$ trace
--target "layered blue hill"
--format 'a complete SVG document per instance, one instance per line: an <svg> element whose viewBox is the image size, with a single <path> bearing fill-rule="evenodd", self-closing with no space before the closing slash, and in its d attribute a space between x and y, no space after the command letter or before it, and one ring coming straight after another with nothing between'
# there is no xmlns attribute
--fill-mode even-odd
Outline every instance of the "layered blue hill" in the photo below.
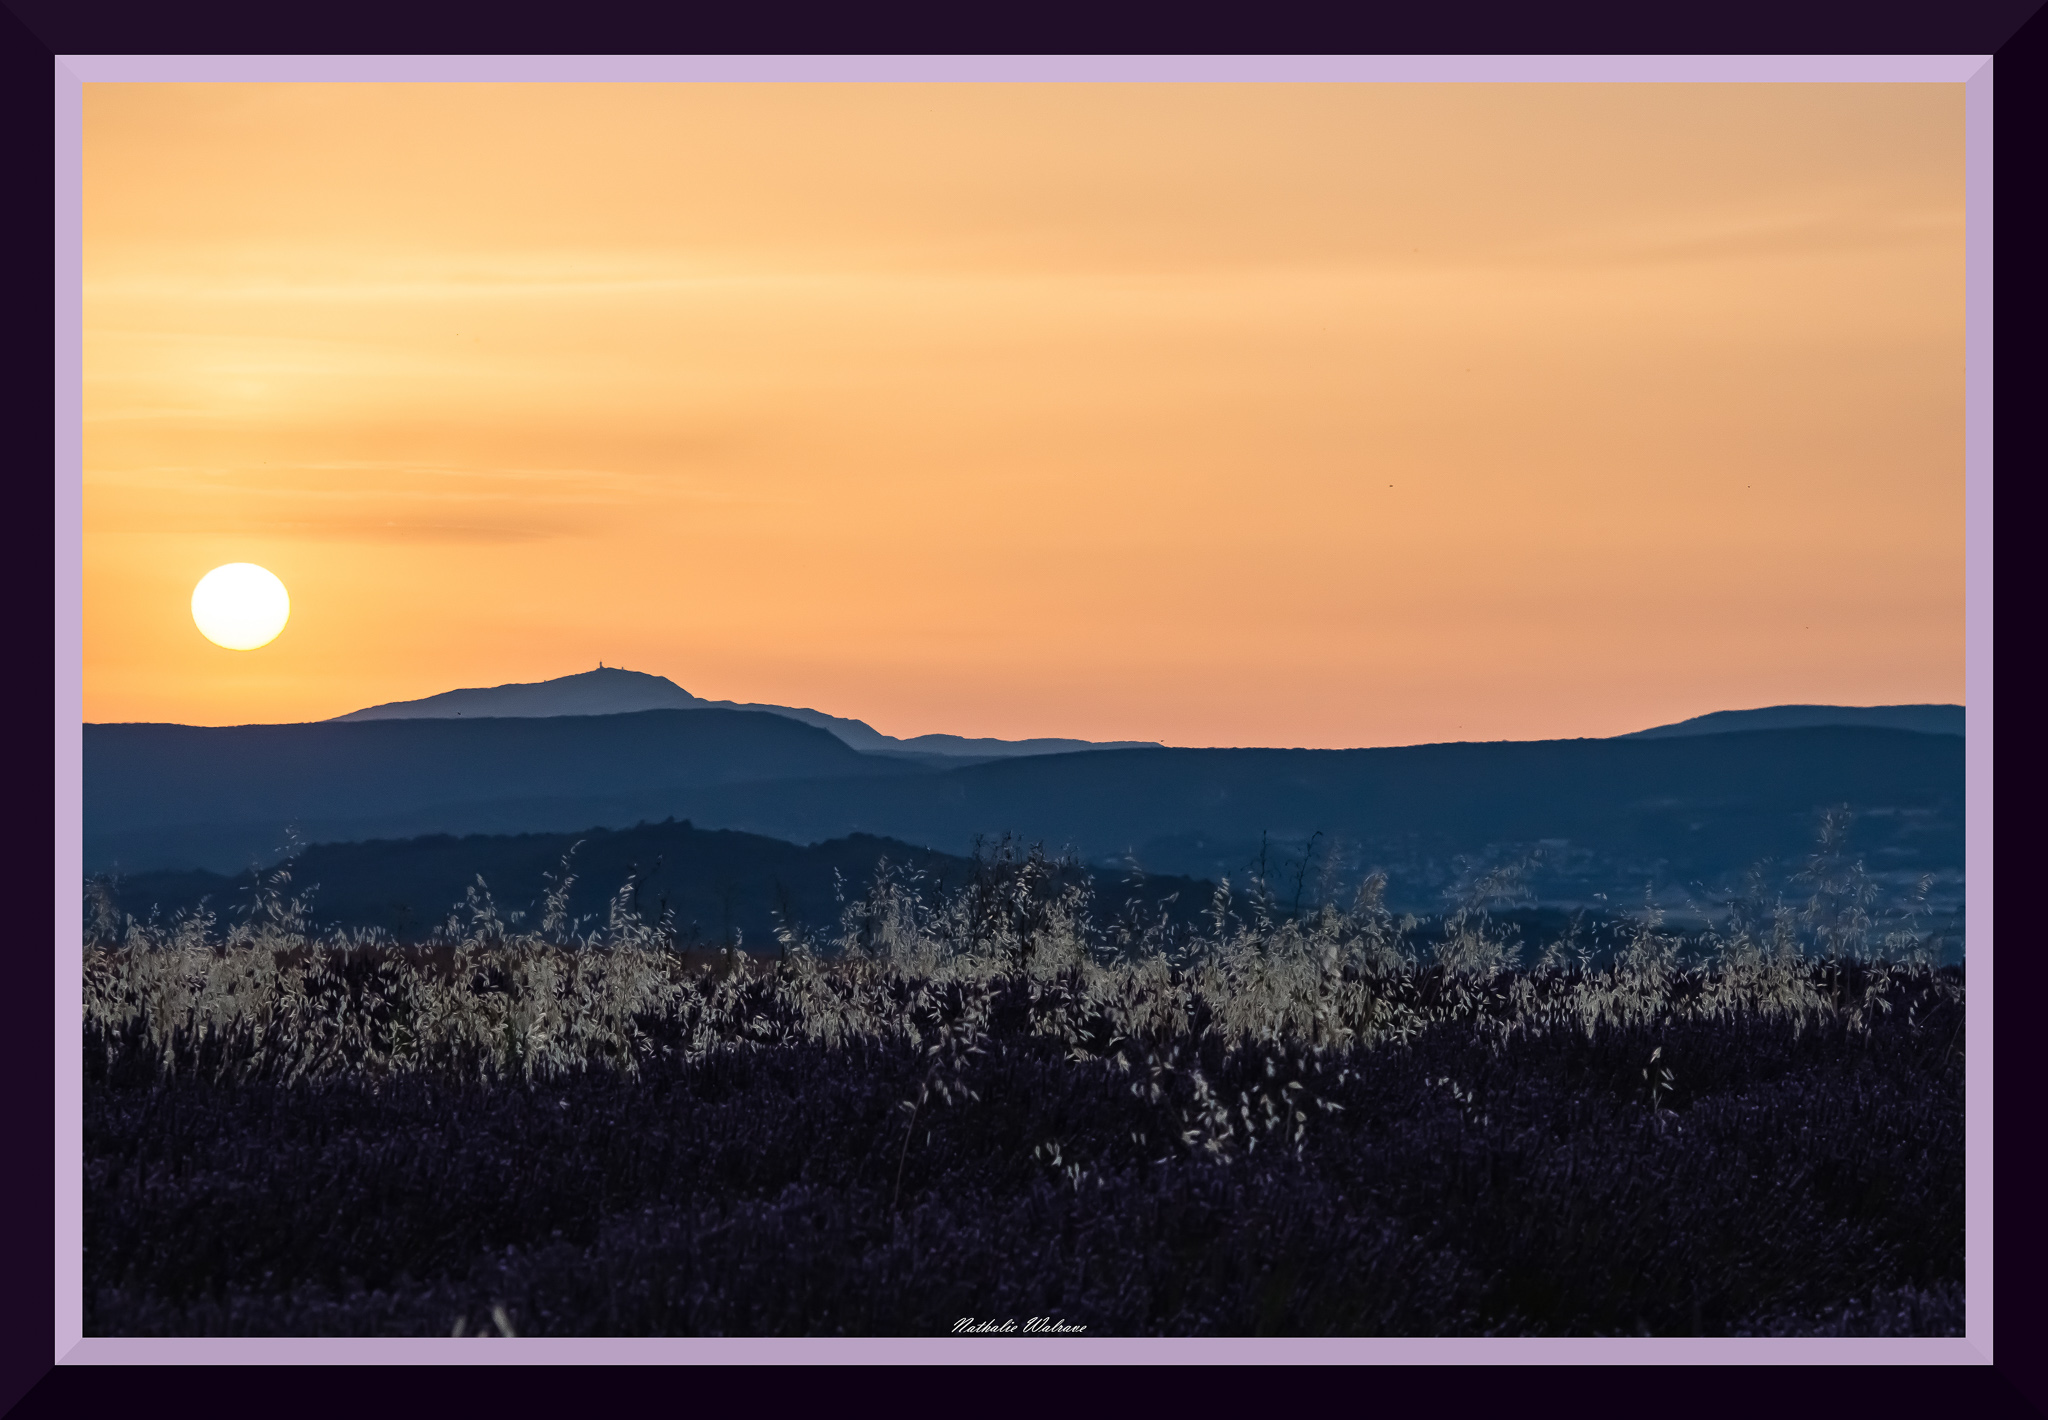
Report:
<svg viewBox="0 0 2048 1420"><path fill-rule="evenodd" d="M983 764L922 778L709 789L691 796L696 819L802 841L858 830L949 848L977 833L1010 829L1104 863L1129 854L1150 871L1244 881L1263 847L1269 861L1332 853L1355 868L1382 866L1413 892L1434 893L1460 876L1460 862L1542 847L1550 893L1583 901L1601 893L1641 900L1645 884L1728 886L1761 859L1789 869L1811 853L1824 812L1847 807L1856 817L1854 848L1897 885L1922 873L1935 875L1950 900L1961 886L1964 743L1960 737L1861 727L1820 727L1650 739L1471 743L1356 750L1166 749Z"/></svg>
<svg viewBox="0 0 2048 1420"><path fill-rule="evenodd" d="M1858 815L1854 850L1894 889L1928 873L1946 901L1960 898L1964 740L1958 736L1855 725L1589 740L1448 744L1357 750L1099 749L935 768L932 763L857 752L830 733L775 715L701 708L580 717L421 719L220 728L105 724L86 727L86 869L234 871L277 857L290 827L309 843L473 834L565 833L674 818L806 844L871 833L943 853L964 854L975 837L1009 832L1100 864L1135 859L1146 871L1202 879L1385 868L1409 900L1425 906L1475 864L1541 849L1537 893L1549 900L1635 899L1653 882L1667 893L1724 890L1760 859L1794 866L1811 849L1824 811L1845 806Z"/></svg>
<svg viewBox="0 0 2048 1420"><path fill-rule="evenodd" d="M859 753L830 733L780 716L700 708L585 717L421 719L214 727L162 724L86 725L84 809L87 869L193 867L229 871L274 857L289 826L306 842L341 841L442 831L513 832L634 820L627 803L671 803L695 790L775 780L810 781L926 773L918 762Z"/></svg>
<svg viewBox="0 0 2048 1420"><path fill-rule="evenodd" d="M776 950L778 928L832 933L847 902L861 895L884 860L935 897L968 882L979 867L971 860L869 835L851 835L812 846L674 821L571 834L447 836L314 845L293 860L287 892L304 896L315 928L372 929L412 942L432 935L453 911L466 928L466 894L481 881L501 919L531 929L542 922L544 896L563 884L567 920L603 928L622 888L625 907L647 923L667 923L682 944L731 944L756 953ZM141 920L207 909L225 921L250 908L253 876L190 870L143 872L110 884L116 908ZM1121 874L1090 874L1068 865L1054 868L1063 883L1090 878L1111 914L1136 898L1146 920L1191 921L1210 901L1209 885L1162 876L1127 883Z"/></svg>

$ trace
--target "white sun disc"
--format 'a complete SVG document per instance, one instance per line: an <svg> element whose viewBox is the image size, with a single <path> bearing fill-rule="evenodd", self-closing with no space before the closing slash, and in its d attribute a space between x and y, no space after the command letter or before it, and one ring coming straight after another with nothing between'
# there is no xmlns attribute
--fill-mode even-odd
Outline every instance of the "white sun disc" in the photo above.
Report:
<svg viewBox="0 0 2048 1420"><path fill-rule="evenodd" d="M288 620L291 605L285 586L275 575L259 565L233 562L213 569L200 580L192 593L191 612L200 632L216 644L232 650L252 650L276 639Z"/></svg>

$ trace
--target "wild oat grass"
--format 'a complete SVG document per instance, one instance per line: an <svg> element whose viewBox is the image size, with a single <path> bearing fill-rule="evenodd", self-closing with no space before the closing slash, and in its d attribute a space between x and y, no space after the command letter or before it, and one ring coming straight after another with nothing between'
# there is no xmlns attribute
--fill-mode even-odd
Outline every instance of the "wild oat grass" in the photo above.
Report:
<svg viewBox="0 0 2048 1420"><path fill-rule="evenodd" d="M146 1055L163 1073L280 1082L429 1072L493 1081L554 1079L600 1068L635 1075L653 1057L682 1061L798 1043L834 1050L903 1044L933 1056L931 1088L950 1101L965 1057L981 1047L998 1002L1022 991L1032 1035L1054 1039L1073 1062L1102 1061L1156 1096L1167 1076L1184 1073L1194 1104L1183 1135L1212 1149L1255 1144L1259 1129L1223 1128L1196 1060L1212 1042L1227 1054L1250 1044L1334 1056L1409 1041L1439 1023L1463 1023L1498 1046L1518 1037L1749 1017L1802 1028L1836 1020L1858 1031L1897 1006L1917 1016L1962 998L1960 974L1935 967L1937 945L1908 914L1889 924L1872 919L1867 881L1839 860L1838 824L1831 818L1801 903L1738 904L1726 933L1678 935L1647 909L1618 953L1600 966L1569 939L1544 944L1535 961L1489 910L1517 890L1512 872L1481 876L1430 935L1386 909L1384 876L1367 877L1350 902L1276 919L1271 898L1256 889L1242 905L1220 884L1201 931L1176 934L1166 923L1098 928L1088 887L1061 882L1056 863L1007 843L978 857L975 880L951 894L927 894L920 879L884 864L826 937L785 925L773 957L681 951L670 922L644 920L626 883L601 927L579 934L565 919L569 860L533 928L503 920L480 880L428 943L405 946L372 936L315 935L285 866L270 875L251 910L229 925L203 914L157 924L117 918L102 896L90 913L84 968L86 1035L109 1054ZM1296 1133L1315 1102L1298 1081L1295 1095L1267 1103L1266 1132L1284 1117Z"/></svg>

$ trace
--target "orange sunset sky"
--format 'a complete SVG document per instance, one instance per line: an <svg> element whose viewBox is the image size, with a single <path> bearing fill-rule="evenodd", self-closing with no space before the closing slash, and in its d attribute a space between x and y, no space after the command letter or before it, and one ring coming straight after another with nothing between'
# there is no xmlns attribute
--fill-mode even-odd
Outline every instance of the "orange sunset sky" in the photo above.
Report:
<svg viewBox="0 0 2048 1420"><path fill-rule="evenodd" d="M213 724L321 719L374 703L616 665L666 675L698 696L815 707L884 731L1322 747L1613 734L1712 710L1776 704L1963 700L1963 91L1961 85L95 85L84 96L84 716ZM291 590L289 627L259 651L225 651L197 632L188 599L205 571L233 560L262 563Z"/></svg>

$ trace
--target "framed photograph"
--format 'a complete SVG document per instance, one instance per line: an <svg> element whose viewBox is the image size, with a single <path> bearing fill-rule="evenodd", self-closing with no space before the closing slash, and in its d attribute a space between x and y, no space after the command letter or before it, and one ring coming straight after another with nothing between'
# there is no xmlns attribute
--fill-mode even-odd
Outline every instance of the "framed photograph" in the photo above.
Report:
<svg viewBox="0 0 2048 1420"><path fill-rule="evenodd" d="M1222 1361L1988 1359L1988 1003L1965 992L1989 941L1989 240L1989 58L263 59L69 57L60 63L59 270L79 317L59 338L59 545L79 597L60 609L57 996L84 1036L57 1041L61 1360L1020 1360Z"/></svg>

